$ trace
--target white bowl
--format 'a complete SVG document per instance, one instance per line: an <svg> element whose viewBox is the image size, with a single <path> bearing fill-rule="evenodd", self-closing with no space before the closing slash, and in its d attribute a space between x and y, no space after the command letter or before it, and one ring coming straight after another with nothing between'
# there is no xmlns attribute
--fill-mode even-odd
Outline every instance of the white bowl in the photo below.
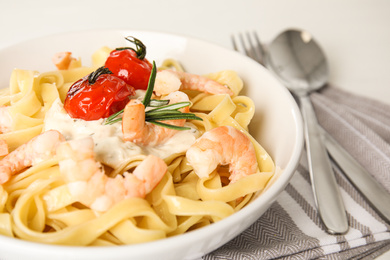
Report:
<svg viewBox="0 0 390 260"><path fill-rule="evenodd" d="M198 258L218 248L241 233L259 218L270 206L286 186L293 174L299 161L303 145L303 131L300 112L294 100L288 91L263 67L254 61L236 52L199 40L170 34L130 30L96 30L98 31L79 32L57 35L28 41L0 50L0 87L7 87L12 69L16 68L37 70L42 72L55 69L50 61L53 54L60 51L70 51L81 58L85 65L91 60L91 54L102 46L117 47L126 45L125 36L132 35L142 40L147 47L147 59L155 60L158 65L164 58L176 58L182 63L186 70L193 73L202 74L228 69L237 71L244 81L245 85L244 94L250 96L256 104L256 112L250 126L250 132L269 153L274 160L276 165L282 168L283 172L273 185L261 195L240 211L221 221L211 225L182 235L147 243L115 247L77 247L46 245L0 236L0 258L4 260L9 259L91 259L95 260L104 259L191 259Z"/></svg>

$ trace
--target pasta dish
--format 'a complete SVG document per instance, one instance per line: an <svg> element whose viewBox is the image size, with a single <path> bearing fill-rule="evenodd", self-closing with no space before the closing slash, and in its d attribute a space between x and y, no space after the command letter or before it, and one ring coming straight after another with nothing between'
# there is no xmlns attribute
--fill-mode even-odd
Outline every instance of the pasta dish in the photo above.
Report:
<svg viewBox="0 0 390 260"><path fill-rule="evenodd" d="M39 243L79 246L108 246L141 243L177 235L209 225L225 218L240 210L265 189L275 172L274 161L248 131L248 127L256 108L250 98L239 94L245 84L236 72L227 70L200 75L185 71L179 61L168 58L158 65L146 59L146 47L137 38L127 37L135 47L113 48L103 47L92 54L92 66L85 66L69 52L57 53L52 60L58 69L47 72L17 69L12 72L9 87L0 90L0 234Z"/></svg>

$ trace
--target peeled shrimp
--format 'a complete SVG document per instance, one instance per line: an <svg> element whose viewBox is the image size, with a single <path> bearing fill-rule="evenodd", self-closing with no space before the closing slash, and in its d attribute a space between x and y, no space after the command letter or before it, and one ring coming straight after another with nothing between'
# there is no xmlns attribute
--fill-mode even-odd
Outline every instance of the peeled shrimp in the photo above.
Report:
<svg viewBox="0 0 390 260"><path fill-rule="evenodd" d="M29 167L47 159L55 155L56 149L59 143L63 142L65 140L63 136L58 131L54 130L49 130L35 137L28 142L20 146L15 150L10 153L6 156L0 161L0 184L6 183L10 178L13 175L28 167Z"/></svg>
<svg viewBox="0 0 390 260"><path fill-rule="evenodd" d="M52 61L59 70L64 70L68 69L70 64L72 60L76 60L70 55L73 53L69 52L58 52L60 53L56 53L52 58Z"/></svg>
<svg viewBox="0 0 390 260"><path fill-rule="evenodd" d="M93 152L94 144L92 138L80 139L62 143L58 148L57 154L61 159L59 163L61 173L67 182L68 187L71 194L76 200L96 211L105 211L109 209L118 202L128 198L136 197L143 198L156 187L163 177L167 170L167 166L163 160L158 157L151 155L147 156L135 169L133 173L125 172L124 175L118 175L114 178L108 177L99 163L95 161Z"/></svg>
<svg viewBox="0 0 390 260"><path fill-rule="evenodd" d="M158 95L165 95L178 90L194 90L204 92L211 94L228 94L232 97L233 93L228 87L217 82L213 80L199 75L183 72L171 70L164 70L158 72L156 76L156 80L154 88L154 92Z"/></svg>
<svg viewBox="0 0 390 260"><path fill-rule="evenodd" d="M0 139L0 156L4 156L8 154L9 153L8 146L7 142L3 139Z"/></svg>
<svg viewBox="0 0 390 260"><path fill-rule="evenodd" d="M133 142L137 144L146 145L156 145L162 143L174 135L178 130L175 130L164 127L158 126L151 123L145 121L145 108L141 101L133 99L125 106L123 117L122 124L123 137L125 141L129 141ZM170 100L169 104L171 104L186 101L190 101L188 97L184 92L176 91L169 94L165 99ZM184 126L186 119L181 119L179 120L171 120L163 121L164 123L177 126ZM189 108L184 106L180 111L185 113L189 112Z"/></svg>
<svg viewBox="0 0 390 260"><path fill-rule="evenodd" d="M12 129L12 119L9 111L7 106L0 106L0 133L6 133L11 131Z"/></svg>
<svg viewBox="0 0 390 260"><path fill-rule="evenodd" d="M229 177L230 182L233 183L245 176L256 173L259 170L254 147L249 138L245 134L233 127L227 126L221 126L204 133L187 151L186 156L190 165L192 166L196 174L201 178L208 177L212 171L216 169L218 165L229 165L230 176Z"/></svg>

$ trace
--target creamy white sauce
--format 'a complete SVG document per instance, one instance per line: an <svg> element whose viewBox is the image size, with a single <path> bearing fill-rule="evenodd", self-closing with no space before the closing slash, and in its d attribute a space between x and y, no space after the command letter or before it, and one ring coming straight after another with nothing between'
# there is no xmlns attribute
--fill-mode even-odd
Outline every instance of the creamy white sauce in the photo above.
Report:
<svg viewBox="0 0 390 260"><path fill-rule="evenodd" d="M44 130L56 130L63 134L66 140L70 140L81 139L90 136L93 138L95 145L95 155L97 160L114 168L119 165L128 157L143 154L145 155L152 154L164 159L172 154L185 152L195 141L200 136L199 132L194 125L187 123L186 126L191 127L191 130L179 131L171 138L161 145L155 146L150 146L142 147L131 142L123 141L121 121L111 125L105 125L103 119L88 121L71 118L66 112L61 101L57 99L46 114L44 122Z"/></svg>

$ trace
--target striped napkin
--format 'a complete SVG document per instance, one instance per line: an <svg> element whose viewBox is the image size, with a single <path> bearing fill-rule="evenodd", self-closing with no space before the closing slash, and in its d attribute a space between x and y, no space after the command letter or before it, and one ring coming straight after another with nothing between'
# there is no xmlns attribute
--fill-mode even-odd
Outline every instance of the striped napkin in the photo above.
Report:
<svg viewBox="0 0 390 260"><path fill-rule="evenodd" d="M383 220L346 178L337 166L333 164L336 176L348 215L350 228L346 235L330 235L326 233L315 206L305 153L291 181L268 211L243 233L220 248L203 257L203 259L345 259L372 259L390 250L390 225ZM312 94L311 98L318 117L319 123L390 192L390 105L385 104L346 92L331 86L327 86L320 91Z"/></svg>

